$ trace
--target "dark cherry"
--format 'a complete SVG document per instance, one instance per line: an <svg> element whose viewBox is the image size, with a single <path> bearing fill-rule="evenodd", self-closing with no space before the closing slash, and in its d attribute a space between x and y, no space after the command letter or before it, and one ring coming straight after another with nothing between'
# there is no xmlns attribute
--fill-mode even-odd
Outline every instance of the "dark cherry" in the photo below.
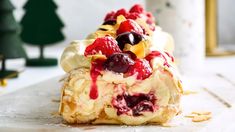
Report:
<svg viewBox="0 0 235 132"><path fill-rule="evenodd" d="M117 115L122 115L120 114L126 113L131 110L129 109L131 108L128 108L125 101L124 96L120 95L118 95L116 99L112 101L114 106L117 110Z"/></svg>
<svg viewBox="0 0 235 132"><path fill-rule="evenodd" d="M133 59L131 59L130 55L126 53L115 53L113 54L105 61L104 66L105 69L119 73L125 73L127 72L129 67L135 63Z"/></svg>
<svg viewBox="0 0 235 132"><path fill-rule="evenodd" d="M153 103L154 103L155 99L153 94L143 94L131 95L133 96L125 94L124 93L124 97L126 101L128 107L132 108L139 104L140 102L145 101L149 101Z"/></svg>
<svg viewBox="0 0 235 132"><path fill-rule="evenodd" d="M136 60L137 57L136 54L130 51L125 51L122 53L125 53L129 55L129 56L132 60Z"/></svg>
<svg viewBox="0 0 235 132"><path fill-rule="evenodd" d="M116 23L116 19L110 19L106 21L101 25L115 25Z"/></svg>
<svg viewBox="0 0 235 132"><path fill-rule="evenodd" d="M117 113L118 115L125 114L130 111L132 111L133 116L138 116L142 115L141 112L146 111L148 111L153 112L155 108L155 103L156 99L154 94L153 93L145 94L140 93L142 94L129 95L128 93L123 93L125 94L119 95L112 101L114 107L117 109Z"/></svg>
<svg viewBox="0 0 235 132"><path fill-rule="evenodd" d="M151 102L147 101L142 101L142 102L135 106L132 110L133 116L138 116L143 115L139 113L145 111L149 111L153 112L154 110L153 104Z"/></svg>
<svg viewBox="0 0 235 132"><path fill-rule="evenodd" d="M121 50L123 50L126 43L133 45L137 44L144 38L143 35L139 34L135 32L125 32L123 33L118 35L116 39Z"/></svg>

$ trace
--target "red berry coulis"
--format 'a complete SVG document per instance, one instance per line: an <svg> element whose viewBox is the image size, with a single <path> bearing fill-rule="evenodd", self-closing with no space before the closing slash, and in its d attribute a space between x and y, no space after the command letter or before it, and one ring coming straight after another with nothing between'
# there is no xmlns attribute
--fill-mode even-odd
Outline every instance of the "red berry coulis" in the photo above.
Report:
<svg viewBox="0 0 235 132"><path fill-rule="evenodd" d="M157 51L153 51L144 58L150 62L153 58L158 57L162 57L164 60L164 64L162 65L169 67L170 67L170 64L168 63L166 58L161 52Z"/></svg>
<svg viewBox="0 0 235 132"><path fill-rule="evenodd" d="M99 75L101 75L101 71L103 70L103 64L104 60L96 60L92 62L91 61L91 66L90 75L92 80L91 82L90 95L89 93L90 98L95 100L96 99L97 99L99 95L98 92L98 88L96 82Z"/></svg>

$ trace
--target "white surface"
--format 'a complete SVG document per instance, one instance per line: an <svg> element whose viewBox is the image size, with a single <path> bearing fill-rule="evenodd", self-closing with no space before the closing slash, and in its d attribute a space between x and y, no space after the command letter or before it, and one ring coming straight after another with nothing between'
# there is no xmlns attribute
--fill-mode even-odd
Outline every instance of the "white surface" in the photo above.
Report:
<svg viewBox="0 0 235 132"><path fill-rule="evenodd" d="M76 39L83 39L90 33L94 31L95 31L98 26L98 25L102 24L106 13L112 10L116 10L120 8L125 8L129 9L134 3L140 3L144 5L145 4L144 0L54 0L57 4L59 7L57 12L60 16L66 27L63 30L63 32L66 37L66 39L64 43L68 43ZM16 19L20 21L21 18L24 13L24 11L22 8L26 1L27 0L11 0L12 2L16 7L15 13Z"/></svg>
<svg viewBox="0 0 235 132"><path fill-rule="evenodd" d="M221 103L216 101L213 97L209 96L206 92L201 90L201 88L195 88L193 89L199 91L199 93L194 95L184 96L182 100L182 114L173 119L170 123L173 127L163 127L156 125L142 126L128 127L124 126L92 125L69 125L64 122L59 116L52 115L52 113L57 112L59 106L59 102L54 102L51 100L59 100L60 96L60 89L61 85L58 81L60 77L57 77L43 82L23 89L19 91L14 92L7 95L1 96L0 101L1 106L0 109L0 131L9 130L19 131L19 130L23 131L28 130L33 131L37 130L40 131L44 130L51 131L79 131L83 130L98 131L122 131L126 132L145 131L167 131L165 132L175 131L179 132L186 131L196 131L200 130L205 127L209 122L198 123L194 123L188 118L183 117L193 111L204 110L211 111L214 117L221 113L222 111L226 109Z"/></svg>

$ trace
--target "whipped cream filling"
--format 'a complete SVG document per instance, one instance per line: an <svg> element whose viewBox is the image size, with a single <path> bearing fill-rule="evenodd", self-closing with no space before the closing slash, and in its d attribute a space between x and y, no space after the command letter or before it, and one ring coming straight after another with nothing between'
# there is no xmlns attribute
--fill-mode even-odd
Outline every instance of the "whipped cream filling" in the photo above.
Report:
<svg viewBox="0 0 235 132"><path fill-rule="evenodd" d="M171 35L166 32L162 31L162 29L161 28L157 26L151 38L152 38L152 44L150 48L151 51L157 51L155 50L159 51L158 50L162 51L166 51L170 53L173 53L174 47L174 41Z"/></svg>

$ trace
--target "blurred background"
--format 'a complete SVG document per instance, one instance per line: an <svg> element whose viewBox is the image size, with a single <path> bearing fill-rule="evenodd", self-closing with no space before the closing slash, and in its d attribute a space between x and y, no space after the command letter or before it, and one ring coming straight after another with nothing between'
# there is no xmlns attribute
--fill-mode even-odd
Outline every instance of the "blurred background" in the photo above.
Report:
<svg viewBox="0 0 235 132"><path fill-rule="evenodd" d="M234 17L232 17L235 13L235 8L233 7L234 1L232 0L218 0L218 31L219 43L222 44L230 45L235 43L235 21Z"/></svg>
<svg viewBox="0 0 235 132"><path fill-rule="evenodd" d="M177 62L182 73L186 71L203 71L205 64L206 56L224 56L231 55L234 53L224 54L224 52L228 49L233 51L235 42L235 20L233 17L235 10L233 7L234 1L230 0L170 0L100 0L75 0L53 0L58 7L54 12L64 25L60 29L60 33L63 35L61 39L45 46L44 55L46 57L50 57L59 59L64 49L72 40L83 39L90 33L95 31L99 25L103 23L104 18L107 12L124 8L128 10L131 6L137 3L142 4L146 9L148 11L152 12L156 19L157 24L162 27L164 31L169 32L173 37L175 41L175 50L174 55L176 56ZM29 80L28 82L32 84L41 80L45 80L51 77L60 75L64 73L58 65L54 67L25 67L25 60L21 58L7 60L6 64L8 69L15 69L23 73L22 76L16 79L11 79L10 82L13 81L12 87L16 86L17 82L21 82L25 80ZM17 23L21 24L23 17L30 11L23 9L27 2L32 2L37 0L3 0L5 1L9 1L15 6L15 10L12 10ZM40 53L39 46L31 45L26 45L24 40L23 45L29 58L38 57ZM44 74L42 71L46 71L51 72L50 76ZM46 9L42 6L39 10L43 11ZM222 47L223 51L218 51L216 50ZM35 14L34 19L40 19ZM45 22L50 20L43 18ZM47 62L45 63L49 64L52 62ZM35 77L35 80L30 78Z"/></svg>
<svg viewBox="0 0 235 132"><path fill-rule="evenodd" d="M94 0L54 0L54 1L58 6L57 14L58 14L64 23L65 25L63 32L66 38L64 42L61 42L65 45L66 45L75 39L84 39L89 33L94 32L99 25L103 23L103 20L107 12L111 11L112 10L117 10L121 8L125 8L129 9L134 3L139 3L145 5L145 4L144 0L107 0L109 1L103 0L96 0L94 3ZM11 0L12 2L16 7L16 9L14 13L17 20L20 21L24 13L23 6L26 2L26 0Z"/></svg>
<svg viewBox="0 0 235 132"><path fill-rule="evenodd" d="M23 41L22 43L18 42L18 39L15 38L10 45L12 39L4 39L4 37L0 37L0 53L3 52L5 55L4 67L8 72L0 72L0 93L4 94L42 81L54 77L65 74L59 65L59 59L65 47L69 45L70 42L74 40L85 39L88 34L96 31L98 26L102 24L105 16L108 12L122 8L128 9L132 6L137 3L141 4L145 7L145 0L111 0L107 1L103 0L53 0L42 0L41 2L37 0L3 0L0 4L0 23L4 24L1 31L5 34L11 31L12 24L15 27L13 35L19 35ZM35 23L43 23L45 25L44 29L53 27L53 22L63 24L59 26L54 33L60 33L60 35L53 36L55 40L48 43L44 40L40 41L34 39L30 34L37 30L34 25L28 23L28 22ZM23 58L24 54L20 47L24 47L28 59L26 60ZM43 14L52 14L52 19L46 15L41 17L36 13ZM3 64L2 57L0 54L0 63L1 69ZM16 29L17 24L21 25L21 30ZM40 33L41 38L47 36ZM16 74L20 74L17 78L13 78ZM22 33L23 28L28 30ZM21 45L17 49L16 45ZM43 51L41 49L41 45L43 45ZM40 57L48 58L44 60ZM28 62L28 61L31 57L33 59ZM39 54L43 52L43 56ZM12 56L13 53L16 56ZM9 70L12 74L9 74ZM12 8L14 5L15 9Z"/></svg>

